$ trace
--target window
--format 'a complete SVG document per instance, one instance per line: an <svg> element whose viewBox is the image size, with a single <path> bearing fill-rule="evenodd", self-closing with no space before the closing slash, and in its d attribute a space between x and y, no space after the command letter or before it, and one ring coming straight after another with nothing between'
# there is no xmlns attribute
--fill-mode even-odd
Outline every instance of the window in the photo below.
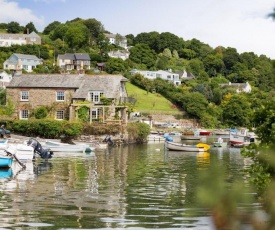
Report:
<svg viewBox="0 0 275 230"><path fill-rule="evenodd" d="M20 113L20 119L28 119L29 113L29 111L27 110L21 110Z"/></svg>
<svg viewBox="0 0 275 230"><path fill-rule="evenodd" d="M65 97L64 92L56 92L56 101L64 101L65 99Z"/></svg>
<svg viewBox="0 0 275 230"><path fill-rule="evenodd" d="M21 101L29 101L29 92L27 91L21 91Z"/></svg>
<svg viewBox="0 0 275 230"><path fill-rule="evenodd" d="M97 91L92 91L94 92L90 92L90 101L91 101L95 103L99 103L100 101L100 97L103 96L103 92Z"/></svg>
<svg viewBox="0 0 275 230"><path fill-rule="evenodd" d="M97 119L98 117L98 109L96 108L94 109L92 109L92 119Z"/></svg>
<svg viewBox="0 0 275 230"><path fill-rule="evenodd" d="M63 120L64 118L64 111L63 110L60 110L56 111L56 119L59 120Z"/></svg>

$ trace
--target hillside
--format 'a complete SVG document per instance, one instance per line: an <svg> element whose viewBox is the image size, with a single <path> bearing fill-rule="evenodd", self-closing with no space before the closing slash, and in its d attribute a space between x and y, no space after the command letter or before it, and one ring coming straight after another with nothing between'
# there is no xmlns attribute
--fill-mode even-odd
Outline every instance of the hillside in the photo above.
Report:
<svg viewBox="0 0 275 230"><path fill-rule="evenodd" d="M159 94L157 93L154 94L149 92L148 93L144 90L139 88L131 83L127 82L126 85L126 89L129 97L133 97L137 99L136 106L136 110L138 111L154 113L164 113L169 114L178 113L180 110L175 106L168 100Z"/></svg>

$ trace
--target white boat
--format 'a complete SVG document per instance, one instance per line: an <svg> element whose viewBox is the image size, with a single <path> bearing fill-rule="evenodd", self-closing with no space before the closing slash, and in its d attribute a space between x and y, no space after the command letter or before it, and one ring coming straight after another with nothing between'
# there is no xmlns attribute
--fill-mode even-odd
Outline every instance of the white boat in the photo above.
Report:
<svg viewBox="0 0 275 230"><path fill-rule="evenodd" d="M251 142L251 137L247 135L248 130L246 129L242 129L242 130L235 133L232 133L231 131L229 138L230 136L229 141L231 146L238 147L242 147L250 144Z"/></svg>
<svg viewBox="0 0 275 230"><path fill-rule="evenodd" d="M83 152L83 153L87 152L91 152L95 150L95 147L91 147L90 145L84 143L72 144L63 143L59 142L51 141L48 140L43 143L42 144L43 148L48 149L53 152Z"/></svg>
<svg viewBox="0 0 275 230"><path fill-rule="evenodd" d="M190 135L182 135L181 138L181 140L199 140L202 138L200 136Z"/></svg>
<svg viewBox="0 0 275 230"><path fill-rule="evenodd" d="M35 153L34 152L34 148L25 144L20 144L10 143L12 144L8 144L8 148L6 150L13 154L20 160L33 160L34 158Z"/></svg>
<svg viewBox="0 0 275 230"><path fill-rule="evenodd" d="M189 145L180 143L176 143L168 141L165 141L165 148L167 148L169 150L181 151L192 152L203 152L207 151L210 147L210 146L206 144L200 143L196 145Z"/></svg>

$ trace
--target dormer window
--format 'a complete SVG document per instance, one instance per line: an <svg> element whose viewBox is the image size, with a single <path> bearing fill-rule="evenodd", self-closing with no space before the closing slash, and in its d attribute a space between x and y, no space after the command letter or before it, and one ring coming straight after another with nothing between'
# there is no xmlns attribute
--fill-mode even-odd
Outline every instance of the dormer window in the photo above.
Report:
<svg viewBox="0 0 275 230"><path fill-rule="evenodd" d="M103 92L101 91L93 91L91 92L90 93L90 101L94 102L95 103L99 103L100 101L100 97L103 96Z"/></svg>

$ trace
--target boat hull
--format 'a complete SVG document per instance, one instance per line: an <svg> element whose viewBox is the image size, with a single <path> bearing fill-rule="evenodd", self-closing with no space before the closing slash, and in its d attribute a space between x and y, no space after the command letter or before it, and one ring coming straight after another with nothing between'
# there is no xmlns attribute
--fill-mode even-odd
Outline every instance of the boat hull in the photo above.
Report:
<svg viewBox="0 0 275 230"><path fill-rule="evenodd" d="M226 147L227 146L227 142L223 142L221 143L217 142L213 142L213 146L216 147Z"/></svg>
<svg viewBox="0 0 275 230"><path fill-rule="evenodd" d="M78 144L74 145L70 144L62 143L51 141L47 141L43 144L43 148L50 149L50 151L55 152L81 152L85 153L86 152L90 152L94 151L95 148L90 146L86 144Z"/></svg>
<svg viewBox="0 0 275 230"><path fill-rule="evenodd" d="M10 168L13 162L13 158L8 156L1 156L0 159L0 168Z"/></svg>
<svg viewBox="0 0 275 230"><path fill-rule="evenodd" d="M189 145L178 143L170 142L166 141L165 143L165 147L169 150L179 151L194 152L205 152L205 149L203 147L199 147L191 145Z"/></svg>
<svg viewBox="0 0 275 230"><path fill-rule="evenodd" d="M7 150L11 153L15 155L19 160L33 160L34 158L34 151L33 147L29 146L25 144L9 144Z"/></svg>
<svg viewBox="0 0 275 230"><path fill-rule="evenodd" d="M201 131L198 133L202 136L209 136L211 133L212 132L206 131Z"/></svg>
<svg viewBox="0 0 275 230"><path fill-rule="evenodd" d="M199 140L202 138L198 136L187 136L183 135L185 136L181 136L181 140Z"/></svg>

